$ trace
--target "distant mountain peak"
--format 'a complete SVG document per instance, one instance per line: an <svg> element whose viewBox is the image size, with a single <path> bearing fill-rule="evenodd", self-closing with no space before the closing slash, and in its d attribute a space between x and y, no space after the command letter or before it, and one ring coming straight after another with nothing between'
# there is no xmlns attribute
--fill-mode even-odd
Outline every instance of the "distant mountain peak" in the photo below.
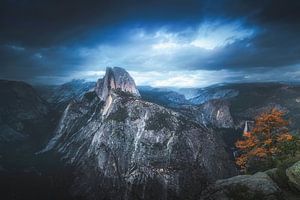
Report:
<svg viewBox="0 0 300 200"><path fill-rule="evenodd" d="M124 92L128 92L135 96L140 97L140 94L133 79L125 69L118 67L112 67L114 68L108 67L107 66L105 76L101 79L98 80L95 89L96 94L103 100L105 101L113 89L118 89Z"/></svg>

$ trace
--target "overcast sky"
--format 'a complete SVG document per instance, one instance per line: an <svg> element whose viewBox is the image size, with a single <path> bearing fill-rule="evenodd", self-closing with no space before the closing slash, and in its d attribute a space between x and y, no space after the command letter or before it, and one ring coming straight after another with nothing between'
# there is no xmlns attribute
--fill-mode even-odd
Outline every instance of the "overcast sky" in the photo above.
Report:
<svg viewBox="0 0 300 200"><path fill-rule="evenodd" d="M127 69L135 79L138 85L190 87L200 87L223 82L290 81L300 81L300 0L245 0L241 1L227 0L202 1L198 0L119 0L95 1L29 0L2 0L0 4L0 78L22 80L32 83L59 84L75 78L94 80L102 76L106 66L118 66Z"/></svg>

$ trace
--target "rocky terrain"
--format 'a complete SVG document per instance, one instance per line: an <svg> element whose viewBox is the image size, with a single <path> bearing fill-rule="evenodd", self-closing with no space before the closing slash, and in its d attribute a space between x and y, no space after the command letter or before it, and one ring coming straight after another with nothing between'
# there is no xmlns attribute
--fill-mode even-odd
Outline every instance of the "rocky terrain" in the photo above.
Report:
<svg viewBox="0 0 300 200"><path fill-rule="evenodd" d="M152 103L141 100L133 80L126 71L119 68L108 68L105 77L98 80L95 90L85 94L80 102L71 102L64 112L54 138L49 143L44 151L52 151L60 153L65 161L77 168L78 177L73 186L75 194L88 196L89 198L108 199L182 199L199 197L201 190L209 183L220 178L229 177L235 174L235 169L226 152L222 142L212 130L190 120L182 114Z"/></svg>
<svg viewBox="0 0 300 200"><path fill-rule="evenodd" d="M218 128L216 129L225 128L223 129L230 128L234 128L234 121L231 115L230 110L230 103L227 101L220 99L214 99L206 102L198 106L188 105L184 105L175 109L189 117L191 119L193 119L199 123L203 124L209 127Z"/></svg>
<svg viewBox="0 0 300 200"><path fill-rule="evenodd" d="M253 121L258 114L272 107L278 108L287 112L292 121L292 128L296 131L299 127L300 99L299 95L300 91L300 86L296 84L280 83L238 83L236 84L231 84L215 85L200 89L194 88L155 88L148 86L140 86L138 89L142 99L146 101L152 102L188 115L201 123L211 126L221 128L243 129L245 121ZM52 90L44 86L38 88L40 93L48 102L52 103L62 111L68 104L72 100L79 100L87 91L91 90L95 87L95 83L91 82L86 82L82 80L74 80L60 86L51 86ZM58 101L52 101L55 99L61 99ZM65 98L57 98L57 96L63 97Z"/></svg>
<svg viewBox="0 0 300 200"><path fill-rule="evenodd" d="M233 178L219 180L215 183L207 188L201 198L202 199L216 200L221 199L253 199L278 200L283 199L283 195L280 189L277 185L267 174L262 172L259 172L253 175L242 175L231 177Z"/></svg>
<svg viewBox="0 0 300 200"><path fill-rule="evenodd" d="M220 200L218 199L230 200L228 199L237 200L295 200L299 199L300 195L300 167L300 161L294 163L279 169L277 168L270 169L264 172L258 172L252 175L240 175L225 179L218 180L213 184L209 186L203 191L200 200Z"/></svg>
<svg viewBox="0 0 300 200"><path fill-rule="evenodd" d="M6 199L45 199L70 199L206 199L284 199L291 200L298 199L299 183L299 163L254 174L235 176L237 173L233 164L233 144L241 135L245 122L251 123L256 115L272 107L286 111L291 119L293 134L299 127L300 99L300 86L279 83L259 84L239 84L219 85L201 89L184 89L141 87L137 88L131 76L121 68L108 68L104 77L99 79L97 83L74 80L60 86L39 86L34 88L24 82L0 80L1 93L0 106L0 147L1 151L0 164L1 192ZM31 179L31 183L21 184Z"/></svg>
<svg viewBox="0 0 300 200"><path fill-rule="evenodd" d="M199 89L195 88L188 88L176 89L172 88L166 89L152 89L151 92L146 93L142 91L146 99L167 107L174 108L187 114L190 109L190 116L194 116L198 120L205 124L210 124L216 127L223 127L219 125L222 124L227 128L242 129L246 121L253 121L258 114L273 107L286 111L291 120L291 126L293 130L299 129L300 98L300 84L278 83L239 83L235 84L227 84L210 86L208 87ZM178 98L175 100L166 95L159 95L163 93L170 92L177 93ZM219 114L217 118L217 113L223 113L221 119ZM233 122L228 123L228 120ZM216 108L220 108L217 111ZM154 97L159 96L159 98Z"/></svg>

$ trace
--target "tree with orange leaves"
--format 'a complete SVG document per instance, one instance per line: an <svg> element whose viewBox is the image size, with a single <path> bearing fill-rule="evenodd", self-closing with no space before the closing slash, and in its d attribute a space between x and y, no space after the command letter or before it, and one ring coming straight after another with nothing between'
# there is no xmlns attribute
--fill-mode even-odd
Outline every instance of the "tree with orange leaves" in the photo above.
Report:
<svg viewBox="0 0 300 200"><path fill-rule="evenodd" d="M272 160L282 152L282 145L293 140L293 136L289 133L288 128L289 122L283 118L285 113L275 108L274 108L269 111L261 114L256 118L255 123L253 130L244 134L243 139L236 142L236 146L241 152L240 156L236 158L236 164L240 166L242 170L246 170L249 166L250 161L261 161Z"/></svg>

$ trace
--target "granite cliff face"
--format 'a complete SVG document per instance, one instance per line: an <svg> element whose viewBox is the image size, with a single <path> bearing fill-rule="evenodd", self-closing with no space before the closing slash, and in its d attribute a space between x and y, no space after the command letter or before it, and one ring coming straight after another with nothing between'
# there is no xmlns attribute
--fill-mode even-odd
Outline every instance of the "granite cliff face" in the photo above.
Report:
<svg viewBox="0 0 300 200"><path fill-rule="evenodd" d="M230 107L229 102L224 100L218 99L215 100L211 100L205 103L200 106L200 112L202 113L203 121L206 123L213 125L214 127L221 128L233 128L234 126L234 122L230 112Z"/></svg>
<svg viewBox="0 0 300 200"><path fill-rule="evenodd" d="M108 68L104 77L98 81L94 91L86 93L80 101L70 103L64 112L56 132L56 136L51 140L44 151L50 150L60 153L66 162L77 168L77 178L73 186L75 195L83 195L93 199L177 199L198 198L203 188L209 183L220 178L228 177L234 174L235 170L226 153L222 142L212 130L206 128L200 124L191 121L183 115L155 104L141 100L133 80L126 71L120 68Z"/></svg>
<svg viewBox="0 0 300 200"><path fill-rule="evenodd" d="M121 68L117 67L112 68L108 67L106 70L106 73L103 79L99 79L97 82L95 89L96 94L98 95L101 100L105 101L109 95L110 90L119 90L121 91L130 93L135 96L138 97L140 96L139 92L136 87L135 83L133 79L128 73L128 72Z"/></svg>

